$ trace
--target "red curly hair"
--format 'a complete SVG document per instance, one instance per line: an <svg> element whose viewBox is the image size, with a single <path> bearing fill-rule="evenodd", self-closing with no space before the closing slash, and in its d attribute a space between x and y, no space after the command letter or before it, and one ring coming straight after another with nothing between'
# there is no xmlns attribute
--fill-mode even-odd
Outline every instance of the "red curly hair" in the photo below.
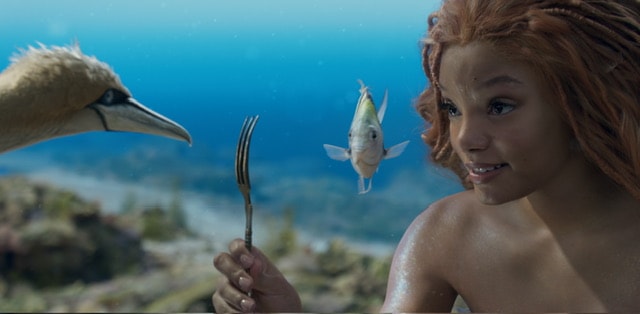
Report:
<svg viewBox="0 0 640 314"><path fill-rule="evenodd" d="M427 130L421 137L431 148L430 157L437 164L453 170L468 189L472 186L464 180L467 173L450 145L448 113L438 109L442 94L438 85L442 53L450 46L466 44L473 41L484 41L493 44L509 58L530 65L549 86L562 109L563 118L570 127L584 155L604 173L640 200L640 3L634 0L445 0L440 10L430 15L428 36L424 41L423 66L430 84L419 97L415 108L427 122Z"/></svg>

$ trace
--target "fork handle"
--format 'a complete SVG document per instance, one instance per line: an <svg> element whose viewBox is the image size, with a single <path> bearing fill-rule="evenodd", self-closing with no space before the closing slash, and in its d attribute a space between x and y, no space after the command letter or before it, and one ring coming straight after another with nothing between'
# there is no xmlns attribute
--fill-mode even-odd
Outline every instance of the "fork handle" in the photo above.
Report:
<svg viewBox="0 0 640 314"><path fill-rule="evenodd" d="M245 207L246 214L247 213L246 217L245 238L245 247L250 251L251 251L252 245L252 214L253 208L252 210L252 205L249 200Z"/></svg>
<svg viewBox="0 0 640 314"><path fill-rule="evenodd" d="M245 246L250 252L252 248L252 231L250 228L246 228L245 231Z"/></svg>

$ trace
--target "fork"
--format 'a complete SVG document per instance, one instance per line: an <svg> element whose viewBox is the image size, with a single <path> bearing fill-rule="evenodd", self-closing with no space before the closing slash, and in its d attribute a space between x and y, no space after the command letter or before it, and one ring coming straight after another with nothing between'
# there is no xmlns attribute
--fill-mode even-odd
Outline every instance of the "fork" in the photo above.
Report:
<svg viewBox="0 0 640 314"><path fill-rule="evenodd" d="M248 163L249 159L249 149L252 133L259 117L258 115L246 117L242 126L240 135L237 146L235 164L236 180L240 191L244 198L246 222L245 233L245 247L250 250L252 246L252 217L253 209L250 196L251 185L250 184Z"/></svg>

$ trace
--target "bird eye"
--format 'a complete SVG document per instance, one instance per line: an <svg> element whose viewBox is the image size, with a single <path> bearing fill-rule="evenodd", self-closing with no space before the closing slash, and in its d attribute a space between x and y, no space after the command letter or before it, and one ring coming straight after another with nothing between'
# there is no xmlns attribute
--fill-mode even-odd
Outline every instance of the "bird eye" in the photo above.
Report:
<svg viewBox="0 0 640 314"><path fill-rule="evenodd" d="M109 89L101 96L100 101L101 103L107 105L118 103L122 103L125 102L128 97L127 95L118 90L114 89Z"/></svg>
<svg viewBox="0 0 640 314"><path fill-rule="evenodd" d="M112 103L113 99L113 90L108 90L103 94L102 101L102 102L108 104Z"/></svg>

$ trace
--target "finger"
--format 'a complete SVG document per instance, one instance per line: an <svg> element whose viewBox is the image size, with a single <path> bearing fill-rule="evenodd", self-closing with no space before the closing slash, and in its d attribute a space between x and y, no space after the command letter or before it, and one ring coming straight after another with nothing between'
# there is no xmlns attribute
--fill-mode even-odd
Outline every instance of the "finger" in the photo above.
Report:
<svg viewBox="0 0 640 314"><path fill-rule="evenodd" d="M228 308L236 312L240 310L244 312L249 312L255 310L255 301L245 293L239 290L232 285L225 279L223 279L217 289L213 297L214 307L216 304L220 304L221 308Z"/></svg>
<svg viewBox="0 0 640 314"><path fill-rule="evenodd" d="M212 303L214 307L215 311L215 313L234 313L239 311L240 310L236 309L226 302L218 292L216 291L212 296Z"/></svg>
<svg viewBox="0 0 640 314"><path fill-rule="evenodd" d="M222 273L224 277L226 277L229 282L233 284L240 289L246 292L252 291L253 280L241 265L240 265L227 253L221 253L215 257L213 263L215 268Z"/></svg>
<svg viewBox="0 0 640 314"><path fill-rule="evenodd" d="M252 300L247 301L242 299L239 306L238 304L233 305L229 303L219 294L215 293L212 297L212 302L216 313L228 313L249 312L255 312L255 302Z"/></svg>
<svg viewBox="0 0 640 314"><path fill-rule="evenodd" d="M229 252L232 257L241 264L244 269L248 269L253 266L254 258L253 254L246 248L244 240L240 239L236 239L229 243Z"/></svg>

